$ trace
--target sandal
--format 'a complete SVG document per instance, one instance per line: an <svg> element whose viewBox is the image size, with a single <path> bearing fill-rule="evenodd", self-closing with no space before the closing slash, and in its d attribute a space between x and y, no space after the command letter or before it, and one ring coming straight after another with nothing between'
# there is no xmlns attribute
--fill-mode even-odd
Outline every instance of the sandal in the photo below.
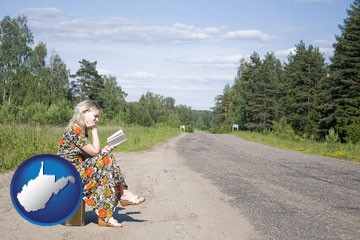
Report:
<svg viewBox="0 0 360 240"><path fill-rule="evenodd" d="M108 222L105 222L102 218L98 218L98 226L105 227L123 227L123 225L117 221L117 220L112 217L111 217Z"/></svg>
<svg viewBox="0 0 360 240"><path fill-rule="evenodd" d="M146 199L142 197L140 197L136 195L135 196L128 200L126 200L120 199L120 203L122 206L137 205L142 204Z"/></svg>

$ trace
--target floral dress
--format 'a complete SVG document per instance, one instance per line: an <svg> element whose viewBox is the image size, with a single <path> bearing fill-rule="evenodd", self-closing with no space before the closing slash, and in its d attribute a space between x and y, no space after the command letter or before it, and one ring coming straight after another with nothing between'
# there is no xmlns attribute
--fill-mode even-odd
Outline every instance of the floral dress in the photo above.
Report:
<svg viewBox="0 0 360 240"><path fill-rule="evenodd" d="M71 162L76 168L80 174L83 184L83 199L88 206L92 207L99 217L103 219L107 222L111 218L120 198L120 191L118 190L120 185L127 186L121 172L119 165L115 163L115 157L110 153L103 153L93 158L80 149L91 142L81 128L74 126L76 127L67 128L60 140L59 144L58 155Z"/></svg>

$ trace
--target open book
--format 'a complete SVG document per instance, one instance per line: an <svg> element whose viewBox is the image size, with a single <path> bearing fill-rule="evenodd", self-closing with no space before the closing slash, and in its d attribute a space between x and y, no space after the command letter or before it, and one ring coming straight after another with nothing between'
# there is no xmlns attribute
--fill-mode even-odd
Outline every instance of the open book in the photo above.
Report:
<svg viewBox="0 0 360 240"><path fill-rule="evenodd" d="M107 145L113 148L127 140L127 139L122 129L120 129L120 130L114 133L114 134L107 138Z"/></svg>

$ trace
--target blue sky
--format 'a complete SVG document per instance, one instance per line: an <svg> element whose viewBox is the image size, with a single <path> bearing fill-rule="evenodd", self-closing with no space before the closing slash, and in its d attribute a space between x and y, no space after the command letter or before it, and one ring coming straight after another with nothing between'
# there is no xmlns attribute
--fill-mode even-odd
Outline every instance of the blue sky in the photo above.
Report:
<svg viewBox="0 0 360 240"><path fill-rule="evenodd" d="M221 93L225 85L233 83L241 57L247 59L254 51L263 56L268 52L273 52L281 61L286 61L288 54L300 40L319 48L326 58L332 55L332 44L335 40L335 35L340 33L338 26L347 17L346 10L350 8L352 0L196 0L105 0L101 1L69 0L56 1L52 0L14 0L8 1L0 0L0 17L25 15L28 19L28 25L34 35L36 44L40 41L46 43L50 55L54 52L58 53L73 74L78 69L80 60L97 61L97 68L100 74L116 76L119 84L128 95L127 101L138 101L141 95L149 91L174 98L177 104L184 104L198 110L210 110L214 105L214 98Z"/></svg>

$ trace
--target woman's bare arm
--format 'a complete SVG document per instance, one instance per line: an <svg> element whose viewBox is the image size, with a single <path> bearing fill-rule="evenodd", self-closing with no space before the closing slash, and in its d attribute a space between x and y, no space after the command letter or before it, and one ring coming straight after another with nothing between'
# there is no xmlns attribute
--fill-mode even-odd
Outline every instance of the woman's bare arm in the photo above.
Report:
<svg viewBox="0 0 360 240"><path fill-rule="evenodd" d="M85 145L82 149L84 152L91 156L96 156L100 154L101 150L100 142L97 128L96 123L96 118L92 112L86 112L84 115L85 123L88 129L89 128L91 130L92 138L92 143Z"/></svg>
<svg viewBox="0 0 360 240"><path fill-rule="evenodd" d="M88 144L83 147L82 146L82 150L86 153L91 156L95 156L99 155L101 151L99 138L98 136L98 132L96 127L95 127L91 129L92 135L92 143Z"/></svg>

